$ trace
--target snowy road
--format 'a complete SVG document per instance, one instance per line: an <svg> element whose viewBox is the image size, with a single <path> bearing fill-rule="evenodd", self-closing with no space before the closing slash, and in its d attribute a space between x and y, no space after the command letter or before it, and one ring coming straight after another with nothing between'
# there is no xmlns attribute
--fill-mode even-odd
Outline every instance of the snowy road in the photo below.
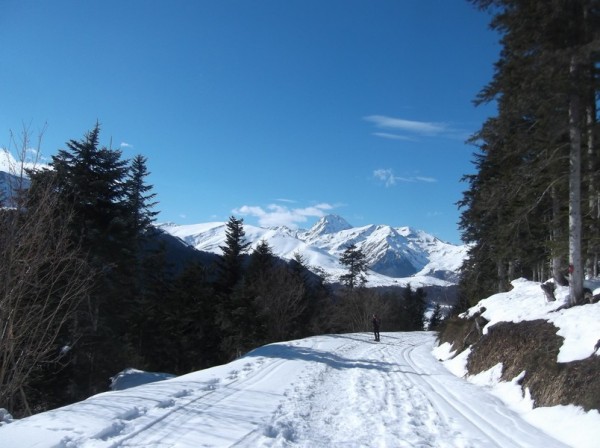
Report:
<svg viewBox="0 0 600 448"><path fill-rule="evenodd" d="M102 394L76 404L0 427L0 447L104 448L131 447L147 448L232 446L248 447L560 447L564 445L524 421L497 398L453 375L431 355L434 339L431 333L382 333L382 343L373 342L369 333L321 336L262 347L231 363L169 380L122 391Z"/></svg>

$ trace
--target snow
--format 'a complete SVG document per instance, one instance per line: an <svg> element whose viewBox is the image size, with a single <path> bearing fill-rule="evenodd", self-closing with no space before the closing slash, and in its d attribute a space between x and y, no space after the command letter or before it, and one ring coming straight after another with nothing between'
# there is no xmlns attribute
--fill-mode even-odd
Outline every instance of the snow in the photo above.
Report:
<svg viewBox="0 0 600 448"><path fill-rule="evenodd" d="M557 300L553 302L547 302L541 289L540 284L523 279L518 279L511 282L513 289L509 292L497 294L481 301L465 313L465 317L474 315L485 309L481 315L489 321L482 330L486 334L490 327L499 322L518 322L542 319L550 322L558 328L557 334L564 339L556 361L563 363L599 355L595 347L600 337L600 303L590 304L561 309L568 301L568 287L557 286L555 293ZM485 372L472 376L467 376L466 363L470 348L457 355L450 351L450 344L445 343L435 348L432 353L441 360L448 370L472 383L484 388L503 400L512 409L517 411L523 419L535 426L542 428L550 435L570 446L577 447L598 447L600 443L600 414L596 409L586 412L577 405L533 408L533 403L527 389L524 394L518 383L525 371L507 383L499 380L502 370L502 365L498 365Z"/></svg>
<svg viewBox="0 0 600 448"><path fill-rule="evenodd" d="M435 334L427 332L382 333L380 343L375 343L370 333L319 336L263 346L228 364L133 388L100 394L81 402L0 426L0 447L21 448L211 447L235 446L242 447L525 447L593 446L599 434L592 428L600 428L595 416L572 409L533 412L528 420L487 390L494 374L490 374L485 386L472 384L450 372L436 357L440 349L434 350ZM573 421L581 421L593 430L575 433L566 425L555 425L555 437L535 426L555 419L558 414L572 414Z"/></svg>
<svg viewBox="0 0 600 448"><path fill-rule="evenodd" d="M161 373L147 372L132 368L128 368L111 378L110 390L123 390L158 381L160 381L174 377L174 375L165 373Z"/></svg>
<svg viewBox="0 0 600 448"><path fill-rule="evenodd" d="M429 234L406 227L396 228L385 225L370 225L359 227L352 227L341 217L334 215L326 215L308 231L293 230L286 227L267 228L244 224L245 237L251 244L250 251L263 240L267 242L275 255L290 260L297 254L301 254L310 268L319 268L326 272L332 281L338 281L340 276L347 273L347 269L339 263L339 257L352 242L362 250L368 262L373 266L379 261L395 257L413 267L415 274L407 277L392 277L369 270L367 274L367 286L373 287L384 286L397 286L406 287L409 283L413 288L431 286L447 287L456 284L457 273L466 255L467 247L454 245L441 241ZM171 223L160 225L162 229L198 250L221 254L221 248L225 243L226 222L211 222L191 225L176 225Z"/></svg>
<svg viewBox="0 0 600 448"><path fill-rule="evenodd" d="M318 336L261 347L230 363L177 377L129 369L113 377L113 391L99 394L81 402L19 420L13 420L4 410L0 410L0 447L12 448L223 447L470 447L597 447L600 439L600 414L596 409L588 412L574 405L534 408L528 389L522 392L519 382L525 371L509 381L500 381L501 363L477 375L467 375L466 364L470 348L456 355L447 343L437 346L433 332L382 333L381 343L374 342L370 333ZM510 292L493 295L467 311L467 316L483 310L483 316L490 321L483 330L498 322L545 319L555 324L565 339L557 360L561 363L594 355L594 346L600 334L600 303L563 309L568 293L566 288L556 289L557 302L547 303L538 283L518 279Z"/></svg>
<svg viewBox="0 0 600 448"><path fill-rule="evenodd" d="M546 302L539 283L533 282L523 279L517 279L512 282L513 289L509 292L497 294L481 301L475 306L468 310L466 314L471 316L485 308L482 316L490 322L483 329L484 335L489 328L500 321L515 322L542 319L546 320L554 325L559 329L557 334L565 339L558 356L557 362L567 362L584 359L592 355L595 351L595 346L600 338L600 303L582 305L564 309L559 309L568 303L568 287L557 286L555 293L557 300L553 302Z"/></svg>

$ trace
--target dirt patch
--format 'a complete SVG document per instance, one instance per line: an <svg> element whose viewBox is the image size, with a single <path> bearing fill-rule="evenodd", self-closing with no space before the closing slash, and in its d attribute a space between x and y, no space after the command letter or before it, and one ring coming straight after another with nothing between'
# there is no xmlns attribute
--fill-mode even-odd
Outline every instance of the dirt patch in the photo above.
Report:
<svg viewBox="0 0 600 448"><path fill-rule="evenodd" d="M464 319L456 316L453 316L443 321L443 323L438 335L438 340L440 344L447 342L451 344L451 350L458 354L479 341L482 335L482 329L487 324L487 320L480 316L480 313L468 319Z"/></svg>
<svg viewBox="0 0 600 448"><path fill-rule="evenodd" d="M586 411L592 409L600 409L600 357L594 355L584 360L567 363L557 363L556 359L564 338L556 334L558 330L555 326L543 320L516 323L502 322L494 325L472 345L472 350L467 363L468 372L472 375L480 373L491 368L499 363L503 364L502 379L509 382L524 371L525 374L520 383L523 388L528 388L536 406L549 406L573 404L583 407ZM456 332L460 344L460 335Z"/></svg>

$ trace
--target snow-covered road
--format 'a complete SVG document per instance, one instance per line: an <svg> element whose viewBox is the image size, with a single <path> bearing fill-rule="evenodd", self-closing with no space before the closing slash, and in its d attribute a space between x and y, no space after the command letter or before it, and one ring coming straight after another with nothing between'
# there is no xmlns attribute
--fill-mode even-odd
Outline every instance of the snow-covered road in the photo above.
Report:
<svg viewBox="0 0 600 448"><path fill-rule="evenodd" d="M452 375L431 353L435 336L430 333L383 333L380 343L373 342L370 333L320 336L262 347L229 364L164 381L121 391L102 394L76 404L35 416L0 427L0 447L106 448L129 447L147 448L231 446L248 447L530 447L560 447L564 445L527 423L495 397L478 387Z"/></svg>

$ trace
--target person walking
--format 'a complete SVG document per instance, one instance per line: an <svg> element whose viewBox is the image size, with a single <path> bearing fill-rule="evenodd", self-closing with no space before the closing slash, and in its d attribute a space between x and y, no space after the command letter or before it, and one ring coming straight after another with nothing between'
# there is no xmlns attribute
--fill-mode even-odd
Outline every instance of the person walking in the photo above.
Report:
<svg viewBox="0 0 600 448"><path fill-rule="evenodd" d="M373 330L375 339L375 341L380 341L380 335L379 330L380 332L380 320L377 314L373 314L372 322L373 326Z"/></svg>

